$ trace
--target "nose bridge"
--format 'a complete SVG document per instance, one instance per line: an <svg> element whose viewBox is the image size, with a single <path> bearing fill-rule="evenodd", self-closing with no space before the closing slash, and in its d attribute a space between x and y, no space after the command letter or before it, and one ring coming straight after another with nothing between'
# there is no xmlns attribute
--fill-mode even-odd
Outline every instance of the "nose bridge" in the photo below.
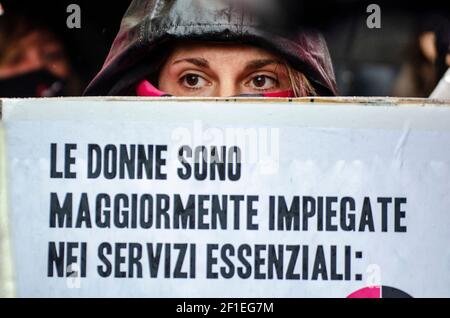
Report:
<svg viewBox="0 0 450 318"><path fill-rule="evenodd" d="M38 48L34 47L31 47L27 49L26 54L26 59L24 63L25 64L31 69L38 69L43 66L43 62Z"/></svg>
<svg viewBox="0 0 450 318"><path fill-rule="evenodd" d="M237 82L234 77L232 72L222 72L220 75L219 80L219 84L218 97L227 97L234 96L239 94L239 88Z"/></svg>

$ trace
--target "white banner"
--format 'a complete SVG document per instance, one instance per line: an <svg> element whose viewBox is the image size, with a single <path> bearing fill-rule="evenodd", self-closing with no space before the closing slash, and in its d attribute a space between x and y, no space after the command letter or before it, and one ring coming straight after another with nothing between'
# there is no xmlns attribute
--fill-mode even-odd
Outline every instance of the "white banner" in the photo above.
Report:
<svg viewBox="0 0 450 318"><path fill-rule="evenodd" d="M253 99L227 102L209 100L80 98L76 99L31 99L2 101L3 158L6 172L2 178L6 191L2 212L2 264L1 289L20 297L336 297L450 297L450 105L426 104L421 100L398 103L389 100L347 101L340 99L290 102L278 100L260 101Z"/></svg>

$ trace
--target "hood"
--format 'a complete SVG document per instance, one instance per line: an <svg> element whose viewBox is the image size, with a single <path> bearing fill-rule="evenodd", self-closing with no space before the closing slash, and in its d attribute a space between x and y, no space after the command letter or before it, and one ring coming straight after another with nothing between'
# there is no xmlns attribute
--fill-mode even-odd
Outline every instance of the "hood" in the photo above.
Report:
<svg viewBox="0 0 450 318"><path fill-rule="evenodd" d="M92 96L120 95L144 77L155 71L158 63L164 55L164 48L173 40L196 40L245 43L260 46L279 54L289 62L291 66L304 73L321 96L333 96L337 94L335 78L330 56L324 39L318 32L298 28L300 27L276 28L278 21L270 21L251 6L242 5L246 1L221 0L133 0L123 18L120 29L102 68L86 89L85 95ZM267 1L276 7L279 0ZM284 16L281 11L273 16ZM269 12L274 12L272 7Z"/></svg>

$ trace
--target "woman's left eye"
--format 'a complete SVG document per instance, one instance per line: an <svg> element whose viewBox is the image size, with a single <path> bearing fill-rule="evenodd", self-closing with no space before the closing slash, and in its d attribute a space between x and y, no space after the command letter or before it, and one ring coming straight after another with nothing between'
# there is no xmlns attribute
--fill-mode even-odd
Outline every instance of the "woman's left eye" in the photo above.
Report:
<svg viewBox="0 0 450 318"><path fill-rule="evenodd" d="M279 81L274 78L264 75L257 75L250 80L249 84L250 84L252 88L259 90L266 90L271 89L277 86Z"/></svg>

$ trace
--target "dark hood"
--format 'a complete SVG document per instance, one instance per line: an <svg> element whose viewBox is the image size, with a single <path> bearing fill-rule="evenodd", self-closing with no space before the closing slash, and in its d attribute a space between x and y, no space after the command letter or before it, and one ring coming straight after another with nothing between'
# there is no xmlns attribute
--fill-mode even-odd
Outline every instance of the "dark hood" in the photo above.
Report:
<svg viewBox="0 0 450 318"><path fill-rule="evenodd" d="M255 13L250 7L239 5L240 1L224 0L133 0L122 21L120 29L107 58L101 70L86 89L85 94L90 96L123 95L126 90L156 69L157 60L161 60L165 53L164 47L173 40L196 40L242 42L260 46L280 54L295 68L303 72L321 96L332 96L337 94L334 74L330 56L325 41L319 33L309 30L301 30L297 27L275 28L276 22L267 20L263 15ZM281 0L274 0L270 3L276 6Z"/></svg>

